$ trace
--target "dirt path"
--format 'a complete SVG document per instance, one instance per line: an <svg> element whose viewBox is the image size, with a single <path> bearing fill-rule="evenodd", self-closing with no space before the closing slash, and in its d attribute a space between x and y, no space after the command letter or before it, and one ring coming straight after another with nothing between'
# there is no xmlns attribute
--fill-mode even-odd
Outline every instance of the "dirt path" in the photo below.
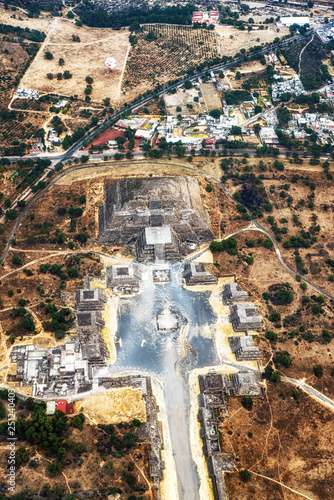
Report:
<svg viewBox="0 0 334 500"><path fill-rule="evenodd" d="M77 47L84 46L89 46L95 44L102 43L115 38L120 37L128 36L128 34L127 33L123 33L119 35L113 35L109 37L91 42L80 42L73 45L73 41L72 43L55 43L51 42L47 45L54 46L68 46L74 49L77 49Z"/></svg>
<svg viewBox="0 0 334 500"><path fill-rule="evenodd" d="M313 34L311 39L303 48L300 53L299 58L299 66L298 73L300 76L301 68L301 62L303 53L309 44L312 43L312 42L314 38L314 34Z"/></svg>
<svg viewBox="0 0 334 500"><path fill-rule="evenodd" d="M252 474L254 474L254 475L265 479L275 483L279 485L284 488L285 488L294 493L308 500L315 500L314 496L313 498L312 498L301 493L285 485L285 484L268 477L254 472L252 470Z"/></svg>
<svg viewBox="0 0 334 500"><path fill-rule="evenodd" d="M125 70L127 61L131 46L132 45L128 44L127 51L126 55L124 59L124 64L122 70L121 77L120 77L118 90L117 97L115 98L120 99L123 77Z"/></svg>

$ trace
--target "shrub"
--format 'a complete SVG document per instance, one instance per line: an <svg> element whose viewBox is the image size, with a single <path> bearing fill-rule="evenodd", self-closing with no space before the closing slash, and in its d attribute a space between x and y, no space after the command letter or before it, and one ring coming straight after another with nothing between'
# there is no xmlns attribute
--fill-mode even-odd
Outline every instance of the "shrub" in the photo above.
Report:
<svg viewBox="0 0 334 500"><path fill-rule="evenodd" d="M239 474L242 480L246 482L250 480L251 478L251 472L246 469L243 469L239 471Z"/></svg>
<svg viewBox="0 0 334 500"><path fill-rule="evenodd" d="M76 269L72 268L71 267L68 271L68 276L71 278L77 278L78 276L78 271Z"/></svg>
<svg viewBox="0 0 334 500"><path fill-rule="evenodd" d="M280 313L276 312L273 312L269 317L269 321L273 322L277 322L280 321L281 317Z"/></svg>
<svg viewBox="0 0 334 500"><path fill-rule="evenodd" d="M22 264L22 259L16 255L14 255L12 261L13 265L21 266Z"/></svg>
<svg viewBox="0 0 334 500"><path fill-rule="evenodd" d="M251 397L249 396L243 396L241 403L243 407L249 410L251 410L253 406L253 401Z"/></svg>
<svg viewBox="0 0 334 500"><path fill-rule="evenodd" d="M313 368L313 372L314 374L317 378L321 378L323 375L323 366L319 364L319 365L314 366Z"/></svg>
<svg viewBox="0 0 334 500"><path fill-rule="evenodd" d="M270 340L273 341L277 340L277 334L274 332L270 330L266 332L265 337Z"/></svg>
<svg viewBox="0 0 334 500"><path fill-rule="evenodd" d="M129 449L133 447L134 446L138 439L138 437L132 433L127 433L123 436L123 440L122 441L124 446Z"/></svg>
<svg viewBox="0 0 334 500"><path fill-rule="evenodd" d="M79 233L75 235L75 239L79 241L81 243L86 243L88 239L88 235L85 233Z"/></svg>
<svg viewBox="0 0 334 500"><path fill-rule="evenodd" d="M213 191L213 188L211 184L207 184L206 188L205 188L208 193L209 191L209 193Z"/></svg>
<svg viewBox="0 0 334 500"><path fill-rule="evenodd" d="M275 356L274 361L276 363L281 364L287 368L291 366L292 362L292 359L287 351L283 351L281 352Z"/></svg>
<svg viewBox="0 0 334 500"><path fill-rule="evenodd" d="M273 243L270 239L266 239L264 242L264 247L268 249L272 248L273 244Z"/></svg>

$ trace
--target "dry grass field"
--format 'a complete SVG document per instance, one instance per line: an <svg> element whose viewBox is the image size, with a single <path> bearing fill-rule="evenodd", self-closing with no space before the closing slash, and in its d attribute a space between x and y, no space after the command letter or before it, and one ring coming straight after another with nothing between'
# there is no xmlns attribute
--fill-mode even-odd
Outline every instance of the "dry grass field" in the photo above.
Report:
<svg viewBox="0 0 334 500"><path fill-rule="evenodd" d="M26 73L21 83L22 86L39 90L45 92L54 92L64 95L76 95L80 98L84 98L86 85L85 78L90 75L94 80L93 90L90 96L93 101L100 101L108 96L114 102L120 98L120 85L129 47L128 37L129 33L125 30L115 32L110 29L94 29L76 26L67 20L56 19L48 34L46 42ZM117 68L111 73L107 73L104 63L105 59L111 56L117 60ZM56 74L67 70L72 74L72 78L68 79L57 80ZM47 50L53 54L53 60L46 60L44 55ZM65 65L59 66L59 58L64 58ZM46 75L51 72L55 77L50 81ZM72 41L72 35L79 37L80 42Z"/></svg>
<svg viewBox="0 0 334 500"><path fill-rule="evenodd" d="M230 26L225 25L223 26L217 26L215 30L218 36L219 48L221 55L233 56L243 48L247 49L252 46L259 45L263 43L272 42L276 37L280 38L290 32L287 28L280 28L278 33L277 28L269 28L266 30L253 30L249 32L246 30L242 31Z"/></svg>

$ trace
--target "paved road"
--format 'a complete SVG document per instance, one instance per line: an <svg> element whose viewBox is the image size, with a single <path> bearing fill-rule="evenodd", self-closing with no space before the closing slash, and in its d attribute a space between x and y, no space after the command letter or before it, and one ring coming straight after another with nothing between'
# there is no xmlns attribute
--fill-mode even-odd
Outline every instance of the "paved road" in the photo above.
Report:
<svg viewBox="0 0 334 500"><path fill-rule="evenodd" d="M282 381L285 381L295 385L315 399L322 404L329 407L333 410L334 410L334 401L329 398L319 391L318 391L304 382L294 379L287 377L282 377Z"/></svg>
<svg viewBox="0 0 334 500"><path fill-rule="evenodd" d="M307 33L283 40L277 43L264 48L246 56L236 58L226 63L222 63L209 67L202 71L186 77L171 85L163 87L160 91L154 92L149 96L135 103L128 105L126 105L103 122L95 127L76 143L61 155L53 156L53 159L57 159L59 161L65 161L73 156L72 155L82 147L84 141L89 142L94 138L95 134L99 134L110 125L113 120L116 120L118 116L126 111L132 111L148 103L156 97L160 97L171 90L180 87L187 80L193 81L204 75L209 71L214 71L223 70L258 56L285 46L295 43L316 33L316 29L307 31ZM334 21L330 21L326 26L328 27L334 24ZM13 157L11 161L17 161L17 157ZM43 154L42 157L49 157L49 154Z"/></svg>

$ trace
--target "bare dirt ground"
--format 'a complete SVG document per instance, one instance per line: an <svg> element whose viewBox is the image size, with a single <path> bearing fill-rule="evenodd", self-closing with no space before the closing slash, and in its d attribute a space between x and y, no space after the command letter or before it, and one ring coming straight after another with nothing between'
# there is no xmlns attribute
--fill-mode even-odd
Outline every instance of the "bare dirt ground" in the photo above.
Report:
<svg viewBox="0 0 334 500"><path fill-rule="evenodd" d="M205 84L201 84L201 91L204 98L205 103L207 112L209 112L215 109L223 110L222 109L222 104L219 93L213 83L203 83Z"/></svg>
<svg viewBox="0 0 334 500"><path fill-rule="evenodd" d="M84 413L91 422L106 424L115 424L119 422L132 422L133 419L138 419L142 422L146 422L146 409L142 399L141 390L135 390L128 388L107 391L101 394L92 396L79 401L75 403L75 409Z"/></svg>
<svg viewBox="0 0 334 500"><path fill-rule="evenodd" d="M129 34L126 30L116 31L109 29L95 29L75 26L72 22L57 18L51 30L46 43L26 73L22 81L22 85L45 92L54 92L64 95L76 95L81 98L85 96L84 91L87 84L84 79L88 76L94 78L93 91L90 96L93 101L100 101L107 97L117 104L120 94L120 85L129 47L128 38ZM69 70L73 78L57 80L56 75L52 81L45 76L49 73L55 74ZM114 57L117 62L116 68L109 74L103 63L107 57ZM44 58L45 51L50 51L54 56L51 61ZM81 42L72 42L72 35L79 37ZM63 58L66 63L62 66L58 65L59 58Z"/></svg>
<svg viewBox="0 0 334 500"><path fill-rule="evenodd" d="M240 469L246 468L253 474L248 482L242 480L237 472L225 475L229 496L234 499L245 500L252 498L259 500L296 500L303 497L315 500L326 500L334 496L333 469L330 458L334 445L332 412L324 407L317 404L305 394L301 394L299 405L293 398L293 387L285 383L281 383L276 386L269 382L267 398L258 400L254 398L253 410L247 410L242 407L240 399L228 398L229 418L223 418L220 426L222 449L226 452L232 452L237 459ZM273 480L290 488L295 491L289 490L274 482ZM266 478L255 475L260 474Z"/></svg>
<svg viewBox="0 0 334 500"><path fill-rule="evenodd" d="M166 106L166 110L168 115L176 115L180 113L184 115L187 114L200 114L205 112L205 108L202 96L198 88L194 87L194 88L188 90L184 89L180 89L174 94L168 94L168 93L164 95L164 101ZM199 97L199 102L195 102L193 97ZM192 108L186 107L191 104ZM176 109L180 106L181 111Z"/></svg>
<svg viewBox="0 0 334 500"><path fill-rule="evenodd" d="M235 55L242 48L247 49L252 46L259 45L263 43L272 42L277 37L282 37L290 32L285 28L280 28L278 33L277 28L268 28L268 30L253 30L249 32L246 30L242 31L230 26L225 25L223 26L216 26L215 31L219 37L219 44L221 55L229 55L227 56Z"/></svg>
<svg viewBox="0 0 334 500"><path fill-rule="evenodd" d="M3 5L0 5L0 11L1 23L10 25L15 26L19 26L23 28L36 29L42 31L47 32L53 21L51 15L43 17L35 18L29 18L28 15L21 11L12 12L11 10L5 10Z"/></svg>

